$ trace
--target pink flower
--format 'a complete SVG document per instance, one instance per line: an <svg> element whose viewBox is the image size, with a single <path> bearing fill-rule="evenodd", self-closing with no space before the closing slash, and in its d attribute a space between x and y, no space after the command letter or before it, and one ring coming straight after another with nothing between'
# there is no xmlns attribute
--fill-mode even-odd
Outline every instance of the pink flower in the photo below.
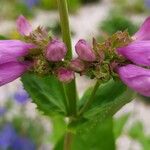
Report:
<svg viewBox="0 0 150 150"><path fill-rule="evenodd" d="M30 67L31 63L32 62L24 61L18 60L22 57L27 55L29 51L29 49L34 48L35 46L31 44L27 43L17 40L1 40L0 43L0 86L1 86L14 80L19 77Z"/></svg>
<svg viewBox="0 0 150 150"><path fill-rule="evenodd" d="M29 36L32 31L32 27L28 21L25 17L21 15L22 16L19 16L16 22L17 24L17 28L19 33L23 36Z"/></svg>
<svg viewBox="0 0 150 150"><path fill-rule="evenodd" d="M68 83L72 81L75 77L75 76L74 72L68 69L64 68L60 68L57 70L57 74L58 78L61 82Z"/></svg>
<svg viewBox="0 0 150 150"><path fill-rule="evenodd" d="M148 17L141 26L139 30L133 35L133 39L136 40L150 40L150 17Z"/></svg>
<svg viewBox="0 0 150 150"><path fill-rule="evenodd" d="M85 61L87 61L91 62L96 60L96 57L90 45L83 39L82 39L80 40L79 40L75 46L76 53L78 54L79 58Z"/></svg>
<svg viewBox="0 0 150 150"><path fill-rule="evenodd" d="M129 60L136 65L129 65L122 67L121 66L118 70L120 77L125 84L136 91L146 96L150 96L150 69L146 69L143 67L150 67L150 17L148 17L137 32L133 35L133 42L126 46L118 48L117 50L119 54L120 54Z"/></svg>
<svg viewBox="0 0 150 150"><path fill-rule="evenodd" d="M123 67L120 67L118 70L119 75L123 82L131 88L143 95L148 96L150 96L150 70L148 69L143 68L135 65L127 65Z"/></svg>
<svg viewBox="0 0 150 150"><path fill-rule="evenodd" d="M64 43L58 40L53 40L48 44L46 52L46 57L49 61L58 62L56 61L61 61L65 56L67 52L67 49Z"/></svg>
<svg viewBox="0 0 150 150"><path fill-rule="evenodd" d="M150 17L148 17L144 23L142 25L138 31L133 35L133 40L135 40L128 45L117 49L118 53L122 55L134 63L138 65L149 66L150 66Z"/></svg>
<svg viewBox="0 0 150 150"><path fill-rule="evenodd" d="M119 55L120 54L124 56L124 57L128 59L134 63L138 65L149 66L150 66L150 41L135 41L124 47L118 48Z"/></svg>

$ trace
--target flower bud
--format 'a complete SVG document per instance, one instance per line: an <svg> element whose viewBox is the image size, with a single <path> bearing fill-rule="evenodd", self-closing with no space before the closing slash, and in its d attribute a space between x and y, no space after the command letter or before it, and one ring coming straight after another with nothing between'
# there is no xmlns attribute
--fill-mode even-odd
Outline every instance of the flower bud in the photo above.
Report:
<svg viewBox="0 0 150 150"><path fill-rule="evenodd" d="M19 33L24 36L30 36L28 35L32 32L32 28L30 24L27 19L23 16L21 16L23 15L19 16L16 23L17 23L17 28Z"/></svg>
<svg viewBox="0 0 150 150"><path fill-rule="evenodd" d="M77 72L80 72L84 70L85 68L84 62L78 58L77 58L73 60L72 60L69 65L69 67L73 70Z"/></svg>
<svg viewBox="0 0 150 150"><path fill-rule="evenodd" d="M48 45L46 52L46 58L50 61L51 61L55 62L60 61L65 57L67 50L67 49L64 43L58 40L52 40Z"/></svg>
<svg viewBox="0 0 150 150"><path fill-rule="evenodd" d="M76 53L78 54L79 58L85 61L91 61L89 62L94 61L95 61L96 57L91 47L85 40L81 39L82 40L79 40L77 44L75 46Z"/></svg>
<svg viewBox="0 0 150 150"><path fill-rule="evenodd" d="M72 81L75 77L74 72L68 69L64 68L60 68L57 70L57 74L58 78L61 82L68 83Z"/></svg>

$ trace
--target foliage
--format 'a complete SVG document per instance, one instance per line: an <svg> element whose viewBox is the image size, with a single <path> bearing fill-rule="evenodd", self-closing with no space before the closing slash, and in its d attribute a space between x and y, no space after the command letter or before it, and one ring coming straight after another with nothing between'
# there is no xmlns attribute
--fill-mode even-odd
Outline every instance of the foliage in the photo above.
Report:
<svg viewBox="0 0 150 150"><path fill-rule="evenodd" d="M127 114L125 114L120 117L116 119L115 117L114 122L114 134L116 139L118 139L123 133L124 128L126 124L129 119L130 115L128 112Z"/></svg>
<svg viewBox="0 0 150 150"><path fill-rule="evenodd" d="M102 123L104 124L98 124L93 128L89 128L89 125L85 127L81 128L80 132L77 132L77 133L73 135L73 139L72 150L82 150L83 148L87 150L111 150L115 150L115 144L113 132L113 123L112 118L108 118ZM62 150L64 138L64 135L61 140L57 143L54 149L55 150ZM107 139L108 140L103 140L103 139ZM87 130L88 128L88 132Z"/></svg>
<svg viewBox="0 0 150 150"><path fill-rule="evenodd" d="M83 117L90 120L95 120L96 122L100 122L116 113L121 107L132 100L134 95L132 90L128 89L122 82L118 81L110 80L110 81L106 83L101 85L98 89L94 99L94 101L90 108L83 114ZM79 106L81 107L80 105L83 105L88 98L91 92L91 89L88 89L82 97Z"/></svg>
<svg viewBox="0 0 150 150"><path fill-rule="evenodd" d="M39 4L39 7L45 9L56 9L57 8L57 4L56 0L41 0ZM74 10L78 10L77 9L80 5L80 0L68 0L68 7L71 12L76 11Z"/></svg>
<svg viewBox="0 0 150 150"><path fill-rule="evenodd" d="M136 141L140 143L143 149L144 150L149 150L150 144L150 135L147 135L144 131L144 127L142 122L140 121L136 121L132 126L129 131L129 133L128 133L131 138Z"/></svg>
<svg viewBox="0 0 150 150"><path fill-rule="evenodd" d="M32 17L33 13L34 12L30 10L25 4L20 1L18 2L17 0L9 1L8 0L4 1L1 0L0 3L0 11L1 9L0 20L2 17L2 20L4 15L6 20L6 18L11 19L9 18L13 19L17 17L21 14L29 17Z"/></svg>
<svg viewBox="0 0 150 150"><path fill-rule="evenodd" d="M138 27L138 26L133 23L128 18L123 15L121 15L114 13L115 14L111 13L112 14L114 15L112 15L110 16L102 22L101 21L100 28L103 32L105 32L109 35L111 35L116 32L119 31L123 31L127 30L128 31L130 35L132 35L137 31Z"/></svg>
<svg viewBox="0 0 150 150"><path fill-rule="evenodd" d="M32 74L26 74L22 77L22 81L24 84L24 86L27 91L31 97L34 102L35 103L36 103L39 110L45 112L43 113L49 116L50 114L51 116L57 114L63 115L67 115L67 114L64 102L65 100L64 94L62 89L62 85L54 76L40 77L37 76Z"/></svg>
<svg viewBox="0 0 150 150"><path fill-rule="evenodd" d="M100 0L82 0L81 1L83 4L86 3L84 4L89 3L98 2Z"/></svg>
<svg viewBox="0 0 150 150"><path fill-rule="evenodd" d="M130 101L133 97L133 91L129 90L125 85L118 81L109 80L109 82L101 85L98 90L94 98L93 104L84 112L83 116L79 117L73 119L69 126L69 130L75 134L74 139L73 149L81 149L83 145L88 148L92 147L96 150L101 147L105 150L112 148L113 150L114 144L113 138L112 131L112 120L110 119L116 111L117 111L124 105ZM25 74L22 79L25 88L28 92L33 100L37 105L39 110L43 110L44 114L52 116L52 115L56 116L52 118L54 132L52 138L53 142L56 143L59 141L55 149L59 149L60 144L62 144L63 135L67 129L62 117L58 117L58 114L62 116L67 115L65 107L63 94L61 89L61 85L55 78L50 76L48 77L38 77L32 74ZM85 103L89 96L93 88L89 88L85 93L81 99L78 103L78 109L80 109ZM110 145L109 145L103 142L100 142L101 136L103 133L108 139L107 143L108 143L110 138ZM105 128L109 127L107 135L105 129ZM99 139L97 142L94 138ZM89 145L85 142L88 141ZM56 124L60 124L57 127ZM91 141L91 135L93 138ZM92 146L95 145L95 148Z"/></svg>
<svg viewBox="0 0 150 150"><path fill-rule="evenodd" d="M146 12L146 7L145 9L144 1L142 0L131 0L133 1L127 0L122 0L124 1L120 0L113 0L113 3L114 1L116 5L115 9L118 9L123 12L128 13L142 13Z"/></svg>

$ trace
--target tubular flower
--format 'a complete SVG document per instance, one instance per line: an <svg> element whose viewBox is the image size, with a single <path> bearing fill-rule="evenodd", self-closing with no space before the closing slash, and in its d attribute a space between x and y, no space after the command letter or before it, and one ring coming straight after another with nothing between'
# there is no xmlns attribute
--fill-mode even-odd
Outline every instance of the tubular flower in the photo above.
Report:
<svg viewBox="0 0 150 150"><path fill-rule="evenodd" d="M122 67L121 66L118 70L118 74L119 72L120 77L125 84L126 84L131 88L135 90L141 94L146 96L150 96L150 70L148 69L143 68L135 65L127 65Z"/></svg>
<svg viewBox="0 0 150 150"><path fill-rule="evenodd" d="M19 77L30 67L31 63L32 62L25 61L21 61L21 57L28 55L29 49L36 47L34 45L30 44L17 40L1 40L0 43L0 86L1 86L14 80Z"/></svg>
<svg viewBox="0 0 150 150"><path fill-rule="evenodd" d="M128 86L141 94L146 96L150 96L150 68L149 70L150 64L150 30L148 30L150 27L150 17L148 17L137 32L132 36L133 41L126 46L118 48L117 50L119 54L123 56L127 59L131 61L131 62L136 65L129 65L121 67L118 70L120 77L124 83L128 85Z"/></svg>
<svg viewBox="0 0 150 150"><path fill-rule="evenodd" d="M150 29L149 31L150 25L150 17L148 17L141 26L139 30L132 36L134 38L132 39L139 40L150 40Z"/></svg>
<svg viewBox="0 0 150 150"><path fill-rule="evenodd" d="M124 47L118 48L118 52L125 57L134 63L134 64L146 66L150 66L150 41L137 41L133 42L130 44Z"/></svg>

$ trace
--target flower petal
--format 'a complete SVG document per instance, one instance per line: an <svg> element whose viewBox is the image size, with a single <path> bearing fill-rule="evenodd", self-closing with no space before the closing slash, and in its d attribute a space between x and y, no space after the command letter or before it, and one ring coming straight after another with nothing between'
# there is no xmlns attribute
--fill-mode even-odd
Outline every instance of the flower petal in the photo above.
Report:
<svg viewBox="0 0 150 150"><path fill-rule="evenodd" d="M28 63L12 62L8 62L10 63L7 63L0 65L0 86L1 86L10 82L16 79L22 75L28 68L29 67Z"/></svg>
<svg viewBox="0 0 150 150"><path fill-rule="evenodd" d="M17 40L0 40L0 64L11 61L14 61L17 57L21 57L27 55L29 51L29 49L34 48L36 47L32 44L27 43Z"/></svg>
<svg viewBox="0 0 150 150"><path fill-rule="evenodd" d="M32 27L28 21L25 17L21 15L22 16L19 16L16 22L18 31L21 35L26 36L28 36L32 31Z"/></svg>
<svg viewBox="0 0 150 150"><path fill-rule="evenodd" d="M139 30L134 34L133 39L140 40L150 40L150 17L148 17L141 26Z"/></svg>
<svg viewBox="0 0 150 150"><path fill-rule="evenodd" d="M134 63L138 65L150 66L150 41L135 41L137 42L133 42L127 46L123 47L117 49L118 53L122 55Z"/></svg>
<svg viewBox="0 0 150 150"><path fill-rule="evenodd" d="M145 96L150 96L150 70L148 69L147 69L133 65L126 65L128 66L120 67L118 70L119 75L122 81L128 86L132 89Z"/></svg>

